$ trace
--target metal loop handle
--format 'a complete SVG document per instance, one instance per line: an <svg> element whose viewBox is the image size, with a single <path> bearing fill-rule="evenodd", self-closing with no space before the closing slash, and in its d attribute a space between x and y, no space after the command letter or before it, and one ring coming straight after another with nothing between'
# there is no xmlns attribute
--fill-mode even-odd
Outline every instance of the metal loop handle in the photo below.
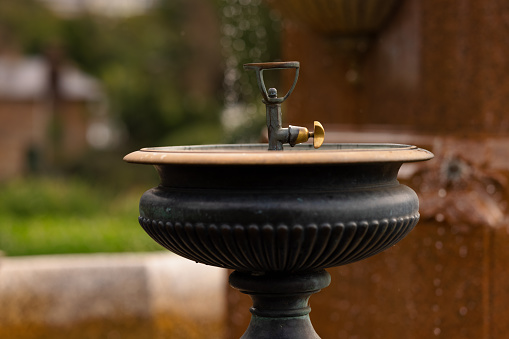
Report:
<svg viewBox="0 0 509 339"><path fill-rule="evenodd" d="M287 62L276 62L256 63L252 63L244 64L244 69L249 70L255 70L256 72L258 86L263 96L264 102L274 104L281 103L287 99L294 89L296 85L298 79L300 64L298 61L291 61ZM294 81L291 87L284 97L274 98L269 97L264 81L263 74L263 70L274 69L292 69L290 68L296 69L295 74Z"/></svg>

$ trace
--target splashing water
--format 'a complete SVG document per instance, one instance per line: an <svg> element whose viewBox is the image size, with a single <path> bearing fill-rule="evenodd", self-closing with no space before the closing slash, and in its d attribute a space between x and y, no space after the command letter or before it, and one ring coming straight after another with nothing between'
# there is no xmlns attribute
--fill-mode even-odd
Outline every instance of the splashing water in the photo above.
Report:
<svg viewBox="0 0 509 339"><path fill-rule="evenodd" d="M242 126L249 126L256 120L263 120L263 106L258 98L258 92L253 72L245 72L242 67L243 63L269 61L276 52L270 47L275 45L279 31L279 17L277 13L263 6L261 0L222 0L221 5L221 31L222 37L220 41L225 64L223 87L224 91L224 108L221 119L225 131L231 133Z"/></svg>

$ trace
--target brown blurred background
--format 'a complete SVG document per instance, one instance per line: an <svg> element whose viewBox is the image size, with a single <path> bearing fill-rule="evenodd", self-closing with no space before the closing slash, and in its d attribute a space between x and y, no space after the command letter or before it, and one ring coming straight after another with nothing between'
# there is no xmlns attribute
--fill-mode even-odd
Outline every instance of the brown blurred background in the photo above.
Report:
<svg viewBox="0 0 509 339"><path fill-rule="evenodd" d="M332 285L311 298L311 320L322 338L506 338L509 276L505 269L509 231L507 220L509 129L509 4L502 0L403 0L399 1L309 0L226 0L76 1L2 1L0 5L0 175L0 248L9 256L69 253L153 251L161 248L136 242L147 236L140 231L113 242L129 228L136 229L136 201L142 191L158 183L148 169L134 170L121 163L122 154L146 146L259 141L265 120L254 77L241 69L244 62L291 60L302 62L298 86L283 107L285 123L310 127L313 120L320 120L326 129L326 142L390 142L414 144L435 152L436 158L425 165L405 164L399 179L416 190L421 200L421 222L407 238L390 250L364 261L330 270ZM249 322L250 299L227 286L226 272L213 279L224 281L213 295L225 295L219 309L228 311L203 327L204 332L177 330L165 320L171 312L159 317L149 306L146 313L129 318L129 326L120 326L114 314L102 314L109 321L100 325L125 339L135 333L136 323L155 337L200 337L209 326L216 337L239 338ZM89 222L113 231L89 237L75 220L85 220L106 205L100 196L116 202L107 215L135 213L127 219L94 219ZM286 71L272 81L285 92L294 76ZM59 230L44 228L31 235L45 217L49 224L67 223ZM15 329L11 320L4 309L0 315L0 329ZM201 326L191 317L185 328ZM71 205L73 193L84 198ZM115 200L119 195L135 197L130 200ZM70 326L88 326L86 320ZM81 239L86 245L69 246ZM64 219L47 219L60 214ZM77 224L75 233L68 224ZM86 208L91 200L99 203Z"/></svg>

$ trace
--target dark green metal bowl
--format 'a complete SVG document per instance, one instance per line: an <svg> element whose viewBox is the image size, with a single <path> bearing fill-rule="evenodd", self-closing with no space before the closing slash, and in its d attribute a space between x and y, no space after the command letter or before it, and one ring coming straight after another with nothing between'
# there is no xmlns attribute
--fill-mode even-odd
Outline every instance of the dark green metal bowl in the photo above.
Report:
<svg viewBox="0 0 509 339"><path fill-rule="evenodd" d="M413 146L390 144L327 144L316 150L306 143L280 152L266 150L266 145L228 145L149 148L126 155L125 161L155 165L161 179L161 184L145 193L140 200L140 224L153 239L172 252L197 262L247 272L304 272L342 265L369 257L394 245L413 229L419 218L417 196L411 189L397 182L397 175L402 163L427 160L433 157L431 153Z"/></svg>

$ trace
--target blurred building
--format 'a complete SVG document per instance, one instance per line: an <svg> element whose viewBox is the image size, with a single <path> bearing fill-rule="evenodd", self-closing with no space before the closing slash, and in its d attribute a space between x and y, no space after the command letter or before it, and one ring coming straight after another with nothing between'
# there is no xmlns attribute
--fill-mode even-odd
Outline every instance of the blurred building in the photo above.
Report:
<svg viewBox="0 0 509 339"><path fill-rule="evenodd" d="M45 3L52 9L58 13L65 16L71 16L76 14L85 12L110 16L129 16L139 14L144 12L148 9L153 6L156 0L111 0L107 1L97 0L41 0L41 2Z"/></svg>
<svg viewBox="0 0 509 339"><path fill-rule="evenodd" d="M80 155L88 148L87 139L87 130L92 117L94 105L101 101L101 90L97 81L70 65L54 63L49 58L14 55L0 56L0 159L0 181L32 171L36 171L55 160L70 160Z"/></svg>

